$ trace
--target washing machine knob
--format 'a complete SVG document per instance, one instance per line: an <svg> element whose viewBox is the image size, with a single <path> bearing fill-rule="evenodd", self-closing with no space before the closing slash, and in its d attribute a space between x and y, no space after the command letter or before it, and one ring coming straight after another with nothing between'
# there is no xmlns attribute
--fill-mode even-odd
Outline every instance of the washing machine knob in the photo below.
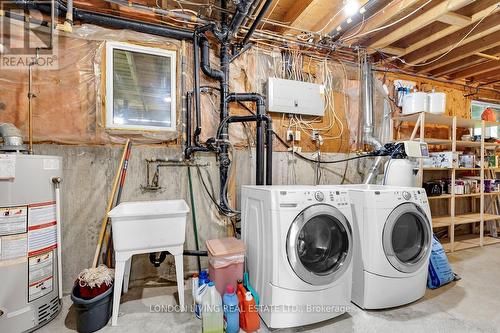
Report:
<svg viewBox="0 0 500 333"><path fill-rule="evenodd" d="M402 194L404 199L406 200L410 200L411 198L411 193L407 192L408 191L403 191L403 193Z"/></svg>
<svg viewBox="0 0 500 333"><path fill-rule="evenodd" d="M324 196L323 192L318 191L314 193L314 196L316 200L320 202L324 201Z"/></svg>

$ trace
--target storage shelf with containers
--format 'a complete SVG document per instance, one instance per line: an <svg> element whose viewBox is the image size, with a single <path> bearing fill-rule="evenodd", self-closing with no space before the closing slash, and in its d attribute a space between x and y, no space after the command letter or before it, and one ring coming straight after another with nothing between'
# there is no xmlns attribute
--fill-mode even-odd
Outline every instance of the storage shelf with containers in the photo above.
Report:
<svg viewBox="0 0 500 333"><path fill-rule="evenodd" d="M498 122L462 118L424 112L419 112L410 114L400 114L393 118L393 128L398 127L403 123L409 124L411 132L410 139L426 142L429 146L431 158L427 159L421 159L418 163L417 179L422 187L426 187L433 215L433 226L435 233L439 235L445 249L451 252L478 246L500 243L497 233L497 224L500 219L500 183L495 174L500 171L498 151L500 144L495 138L485 138L487 129L500 126ZM448 138L427 138L425 128L436 125L446 127L448 132ZM408 139L399 131L392 136L396 140ZM471 228L468 234L458 234L458 228Z"/></svg>

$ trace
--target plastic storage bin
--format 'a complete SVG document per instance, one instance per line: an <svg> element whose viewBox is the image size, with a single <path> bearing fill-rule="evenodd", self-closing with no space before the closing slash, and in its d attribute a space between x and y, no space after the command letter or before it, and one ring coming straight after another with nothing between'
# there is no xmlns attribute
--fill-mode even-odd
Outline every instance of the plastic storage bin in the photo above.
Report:
<svg viewBox="0 0 500 333"><path fill-rule="evenodd" d="M242 241L232 237L227 238L206 240L206 245L209 257L209 274L211 281L214 281L217 291L222 295L225 291L228 284L232 285L235 290L237 286L237 280L243 278L243 274L245 251L245 245Z"/></svg>
<svg viewBox="0 0 500 333"><path fill-rule="evenodd" d="M113 295L113 287L111 287L105 292L89 300L81 298L80 297L78 284L75 284L72 291L71 298L77 313L77 331L80 333L91 333L96 331L107 325L112 313Z"/></svg>

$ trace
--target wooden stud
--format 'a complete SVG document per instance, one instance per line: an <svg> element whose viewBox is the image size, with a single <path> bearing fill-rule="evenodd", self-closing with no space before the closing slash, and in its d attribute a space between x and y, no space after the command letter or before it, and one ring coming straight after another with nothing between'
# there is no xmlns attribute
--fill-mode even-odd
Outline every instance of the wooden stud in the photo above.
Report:
<svg viewBox="0 0 500 333"><path fill-rule="evenodd" d="M491 60L494 60L499 61L500 59L500 57L487 54L480 52L476 53L475 55Z"/></svg>
<svg viewBox="0 0 500 333"><path fill-rule="evenodd" d="M472 76L477 75L497 69L500 69L500 61L487 61L475 66L470 67L466 69L455 73L450 76L451 79L456 79L467 78Z"/></svg>

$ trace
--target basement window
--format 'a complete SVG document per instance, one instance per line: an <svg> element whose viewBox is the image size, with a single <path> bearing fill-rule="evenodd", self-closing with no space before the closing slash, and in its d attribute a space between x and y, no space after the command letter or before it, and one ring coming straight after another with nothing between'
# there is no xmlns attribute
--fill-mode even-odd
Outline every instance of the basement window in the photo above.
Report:
<svg viewBox="0 0 500 333"><path fill-rule="evenodd" d="M176 72L176 53L172 51L115 42L106 42L106 127L114 129L158 131L176 131L176 90L175 86Z"/></svg>
<svg viewBox="0 0 500 333"><path fill-rule="evenodd" d="M475 100L471 101L471 118L480 120L482 114L487 108L491 108L495 113L497 122L500 122L500 104L489 103ZM491 137L500 138L500 135L498 126L494 126L485 128L485 137ZM481 135L481 128L474 128L474 135Z"/></svg>

